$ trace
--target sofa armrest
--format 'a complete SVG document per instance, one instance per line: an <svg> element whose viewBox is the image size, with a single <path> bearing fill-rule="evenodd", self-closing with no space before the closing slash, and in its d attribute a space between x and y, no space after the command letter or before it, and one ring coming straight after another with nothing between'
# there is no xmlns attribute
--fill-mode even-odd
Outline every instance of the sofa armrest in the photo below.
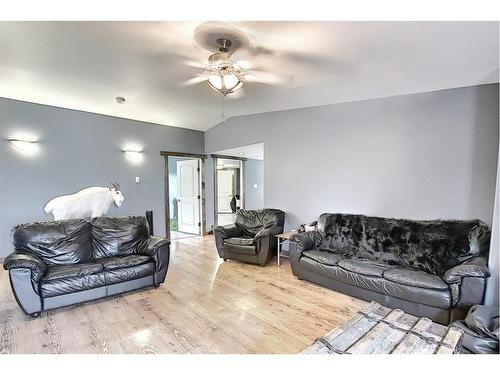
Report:
<svg viewBox="0 0 500 375"><path fill-rule="evenodd" d="M20 269L18 268L30 269L33 281L38 283L45 274L47 270L47 266L43 259L31 252L24 251L20 250L16 250L16 251L7 256L4 261L3 266L5 270Z"/></svg>
<svg viewBox="0 0 500 375"><path fill-rule="evenodd" d="M154 236L149 236L148 238L142 245L138 250L138 254L150 256L153 260L155 264L155 268L154 281L157 285L164 282L168 268L170 256L170 240Z"/></svg>
<svg viewBox="0 0 500 375"><path fill-rule="evenodd" d="M264 237L268 237L275 236L275 235L283 233L283 228L280 226L274 226L260 230L255 236L253 241L257 241Z"/></svg>
<svg viewBox="0 0 500 375"><path fill-rule="evenodd" d="M219 236L224 239L226 238L237 237L244 235L244 234L243 230L235 225L228 225L224 226L219 226L214 230L214 234Z"/></svg>
<svg viewBox="0 0 500 375"><path fill-rule="evenodd" d="M138 253L142 255L146 255L153 256L157 253L159 248L170 244L170 242L168 239L154 236L149 236L147 240L142 245L138 250Z"/></svg>
<svg viewBox="0 0 500 375"><path fill-rule="evenodd" d="M290 237L290 252L293 248L300 253L304 251L309 250L316 248L321 245L322 239L322 234L318 231L312 231L308 232L304 232L295 234Z"/></svg>
<svg viewBox="0 0 500 375"><path fill-rule="evenodd" d="M490 273L487 265L487 261L485 257L477 257L456 266L448 270L442 277L445 282L449 284L460 283L464 277L476 277L485 279L489 277Z"/></svg>

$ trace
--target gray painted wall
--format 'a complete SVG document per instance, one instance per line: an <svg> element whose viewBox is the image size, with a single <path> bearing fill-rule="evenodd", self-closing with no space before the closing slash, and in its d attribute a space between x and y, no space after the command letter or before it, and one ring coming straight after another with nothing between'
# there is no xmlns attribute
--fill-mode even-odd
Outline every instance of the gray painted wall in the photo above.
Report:
<svg viewBox="0 0 500 375"><path fill-rule="evenodd" d="M159 154L161 150L202 153L204 148L203 132L164 126L89 113L69 110L0 98L0 198L1 202L0 231L0 258L11 252L10 235L11 227L20 223L51 219L43 211L44 204L54 196L71 193L85 187L96 185L106 185L113 181L119 182L125 198L124 205L120 208L112 207L108 215L144 214L146 210L154 210L155 234L165 235L164 214L164 169L163 158ZM13 137L21 130L38 136L41 151L36 158L24 157L17 153L5 139ZM129 142L144 146L144 161L136 166L128 161L121 150ZM141 176L141 183L135 184L135 176Z"/></svg>
<svg viewBox="0 0 500 375"><path fill-rule="evenodd" d="M205 133L205 151L210 152L264 141L264 206L280 208L287 212L286 221L287 229L316 219L321 212L340 212L419 219L447 218L462 219L479 218L491 226L492 220L498 149L498 84L494 84L317 107L236 117L214 127Z"/></svg>
<svg viewBox="0 0 500 375"><path fill-rule="evenodd" d="M260 160L252 159L248 159L245 163L245 205L245 209L259 209L263 208L263 197L264 161ZM258 184L256 188L253 187L254 184Z"/></svg>

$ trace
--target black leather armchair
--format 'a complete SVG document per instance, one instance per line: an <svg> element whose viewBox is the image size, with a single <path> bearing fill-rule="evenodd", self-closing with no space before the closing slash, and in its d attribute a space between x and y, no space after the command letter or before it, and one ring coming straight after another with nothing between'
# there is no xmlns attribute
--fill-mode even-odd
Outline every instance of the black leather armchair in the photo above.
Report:
<svg viewBox="0 0 500 375"><path fill-rule="evenodd" d="M36 317L43 311L87 301L148 286L159 286L165 279L169 262L169 240L150 236L146 218L138 216L116 218L101 217L90 220L77 219L18 225L12 230L12 238L15 250L4 261L3 268L9 271L12 289L17 302L25 313Z"/></svg>
<svg viewBox="0 0 500 375"><path fill-rule="evenodd" d="M277 248L277 240L274 236L283 232L285 213L277 209L247 210L242 209L237 211L234 225L222 226L217 227L214 232L215 234L216 246L220 257L225 260L230 259L257 264L263 266L276 254Z"/></svg>

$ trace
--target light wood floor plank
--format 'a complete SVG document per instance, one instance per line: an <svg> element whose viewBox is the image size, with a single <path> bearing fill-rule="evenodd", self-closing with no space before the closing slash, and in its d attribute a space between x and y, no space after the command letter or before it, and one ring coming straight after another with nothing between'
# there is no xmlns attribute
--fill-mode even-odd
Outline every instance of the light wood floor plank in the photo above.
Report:
<svg viewBox="0 0 500 375"><path fill-rule="evenodd" d="M170 264L166 281L161 287L142 290L44 313L36 320L24 315L17 305L10 289L8 272L0 269L0 353L93 353L97 354L130 353L299 353L320 336L339 326L368 303L298 279L292 275L287 259L279 268L274 259L266 268L232 261L224 262L218 258L213 236L178 239L172 243Z"/></svg>

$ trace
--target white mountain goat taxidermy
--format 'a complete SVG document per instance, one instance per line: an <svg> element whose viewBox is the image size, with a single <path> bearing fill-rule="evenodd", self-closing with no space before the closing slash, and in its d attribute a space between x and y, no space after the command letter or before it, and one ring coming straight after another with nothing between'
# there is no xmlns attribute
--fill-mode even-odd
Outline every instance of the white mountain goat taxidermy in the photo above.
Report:
<svg viewBox="0 0 500 375"><path fill-rule="evenodd" d="M108 187L102 187L96 186L83 189L73 194L56 197L48 202L44 208L45 213L52 214L55 220L86 218L98 217L106 214L113 203L118 207L122 205L124 198L117 183L113 183Z"/></svg>

